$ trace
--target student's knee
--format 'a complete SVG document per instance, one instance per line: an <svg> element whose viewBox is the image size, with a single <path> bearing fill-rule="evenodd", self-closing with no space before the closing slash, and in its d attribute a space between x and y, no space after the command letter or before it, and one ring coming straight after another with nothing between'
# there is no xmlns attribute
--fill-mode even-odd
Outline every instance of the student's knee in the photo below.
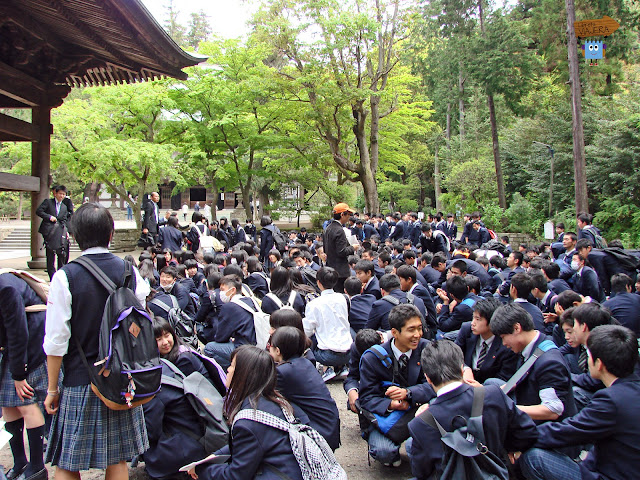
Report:
<svg viewBox="0 0 640 480"><path fill-rule="evenodd" d="M35 428L44 425L44 417L42 411L38 405L39 404L29 404L31 405L20 406L16 407L16 408L20 414L20 416L24 418L26 428Z"/></svg>
<svg viewBox="0 0 640 480"><path fill-rule="evenodd" d="M528 480L543 480L543 467L546 455L544 450L536 448L533 448L523 453L519 460L519 461L522 472Z"/></svg>
<svg viewBox="0 0 640 480"><path fill-rule="evenodd" d="M396 444L375 428L372 426L368 439L368 451L372 458L384 464L395 462L399 457L399 450L400 446Z"/></svg>

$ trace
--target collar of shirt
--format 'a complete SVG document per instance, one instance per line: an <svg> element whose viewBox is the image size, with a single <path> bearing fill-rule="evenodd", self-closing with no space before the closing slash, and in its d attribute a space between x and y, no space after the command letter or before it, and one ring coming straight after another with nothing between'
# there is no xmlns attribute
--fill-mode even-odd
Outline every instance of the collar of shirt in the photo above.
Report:
<svg viewBox="0 0 640 480"><path fill-rule="evenodd" d="M418 283L417 282L413 285L412 286L407 293L413 293L414 289L418 286Z"/></svg>
<svg viewBox="0 0 640 480"><path fill-rule="evenodd" d="M372 276L365 285L364 284L363 290L366 290L373 280L374 277Z"/></svg>
<svg viewBox="0 0 640 480"><path fill-rule="evenodd" d="M436 396L439 397L445 394L453 391L463 385L463 383L458 381L456 381L448 384L441 388L436 392Z"/></svg>
<svg viewBox="0 0 640 480"><path fill-rule="evenodd" d="M334 294L335 293L333 289L326 289L321 292L321 296Z"/></svg>
<svg viewBox="0 0 640 480"><path fill-rule="evenodd" d="M488 350L491 346L495 338L495 335L492 335L491 337L486 340L482 340L484 339L480 336L479 335L478 340L477 347L480 348L483 342L487 344L487 348Z"/></svg>
<svg viewBox="0 0 640 480"><path fill-rule="evenodd" d="M537 332L536 335L532 341L525 347L521 353L525 361L528 359L533 352L534 346L541 334L540 332Z"/></svg>
<svg viewBox="0 0 640 480"><path fill-rule="evenodd" d="M515 300L514 298L514 303L528 303L528 300L527 299L517 298Z"/></svg>
<svg viewBox="0 0 640 480"><path fill-rule="evenodd" d="M547 301L552 292L550 291L552 290L547 290L547 291L541 300L541 303L545 305L547 304Z"/></svg>
<svg viewBox="0 0 640 480"><path fill-rule="evenodd" d="M401 352L395 345L395 339L393 339L390 344L391 346L392 352L393 352L396 359L397 360L399 360L401 355L404 354L409 358L411 356L411 352L410 350L406 352Z"/></svg>
<svg viewBox="0 0 640 480"><path fill-rule="evenodd" d="M100 247L91 247L81 252L81 255L99 254L104 253L109 253L109 252L108 248Z"/></svg>

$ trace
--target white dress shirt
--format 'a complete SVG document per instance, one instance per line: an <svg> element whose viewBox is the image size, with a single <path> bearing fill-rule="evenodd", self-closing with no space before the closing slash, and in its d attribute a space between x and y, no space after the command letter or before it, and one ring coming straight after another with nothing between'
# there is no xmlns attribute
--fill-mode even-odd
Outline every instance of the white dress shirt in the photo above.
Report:
<svg viewBox="0 0 640 480"><path fill-rule="evenodd" d="M328 289L321 292L320 296L314 299L306 306L303 324L306 335L310 337L315 334L319 349L343 353L349 351L352 341L348 319L348 311L346 299L344 295L333 291L332 289Z"/></svg>
<svg viewBox="0 0 640 480"><path fill-rule="evenodd" d="M52 279L48 297L45 326L45 334L43 348L47 355L56 356L63 356L67 353L69 340L71 335L70 323L72 314L72 297L70 292L68 279L64 270L57 270ZM133 267L136 280L136 286L135 295L144 306L146 299L150 292L149 284L142 279L137 268ZM88 255L104 253L109 253L107 248L99 247L94 247L83 251L81 255Z"/></svg>
<svg viewBox="0 0 640 480"><path fill-rule="evenodd" d="M485 340L480 336L478 338L475 350L473 355L472 362L472 368L477 371L477 363L483 343L487 343L487 356L496 335L492 335L489 339ZM486 362L486 356L485 359Z"/></svg>
<svg viewBox="0 0 640 480"><path fill-rule="evenodd" d="M546 406L550 411L561 416L564 410L564 405L558 397L554 388L550 387L539 391L539 397L542 405ZM523 350L522 353L525 363L534 351L534 346L541 334L539 331L533 339Z"/></svg>

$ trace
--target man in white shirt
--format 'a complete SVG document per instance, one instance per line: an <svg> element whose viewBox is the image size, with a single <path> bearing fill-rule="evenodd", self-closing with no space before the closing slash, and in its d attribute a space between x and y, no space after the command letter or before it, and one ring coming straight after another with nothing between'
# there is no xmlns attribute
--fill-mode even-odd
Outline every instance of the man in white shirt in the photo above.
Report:
<svg viewBox="0 0 640 480"><path fill-rule="evenodd" d="M338 273L332 267L324 267L317 271L316 279L318 287L321 291L321 295L306 306L305 315L303 322L305 333L312 339L314 356L319 363L328 367L323 375L323 379L327 381L335 377L337 371L339 377L346 377L348 370L346 366L349 360L349 351L352 341L348 319L348 313L347 300L343 294L334 292L333 288L338 280Z"/></svg>

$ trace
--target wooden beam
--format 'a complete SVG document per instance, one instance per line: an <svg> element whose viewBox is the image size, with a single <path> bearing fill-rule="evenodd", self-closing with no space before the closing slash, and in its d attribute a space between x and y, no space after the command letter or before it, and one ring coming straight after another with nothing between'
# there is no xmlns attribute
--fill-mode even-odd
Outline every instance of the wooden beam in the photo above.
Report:
<svg viewBox="0 0 640 480"><path fill-rule="evenodd" d="M38 177L13 174L4 172L0 172L0 190L33 192L40 192L40 180Z"/></svg>
<svg viewBox="0 0 640 480"><path fill-rule="evenodd" d="M42 95L46 89L44 83L0 61L0 94L4 95L12 99L31 107L38 106L41 102Z"/></svg>
<svg viewBox="0 0 640 480"><path fill-rule="evenodd" d="M40 129L37 125L0 113L0 140L8 140L4 137L11 137L8 139L14 139L16 138L22 141L29 141L36 142L40 141Z"/></svg>

